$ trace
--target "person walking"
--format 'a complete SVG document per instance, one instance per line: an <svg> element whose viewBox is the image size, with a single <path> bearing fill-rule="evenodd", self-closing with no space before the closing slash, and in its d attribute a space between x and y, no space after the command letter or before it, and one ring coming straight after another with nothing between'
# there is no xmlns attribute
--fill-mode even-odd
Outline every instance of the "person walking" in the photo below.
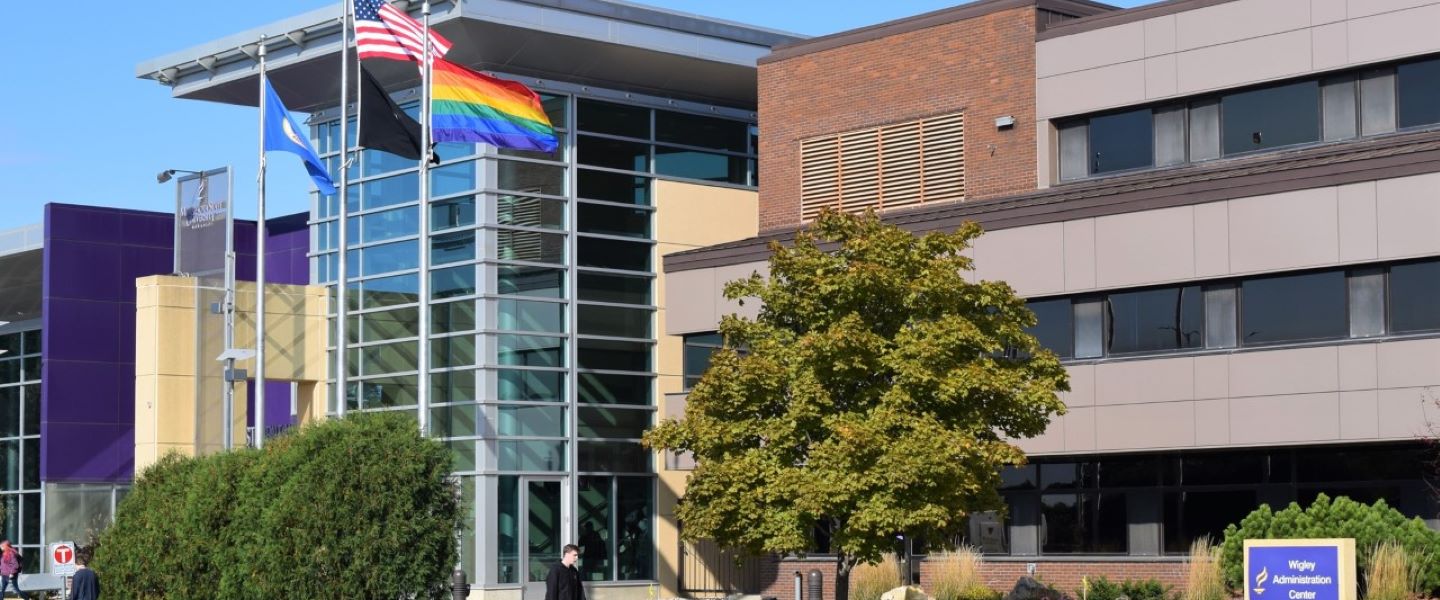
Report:
<svg viewBox="0 0 1440 600"><path fill-rule="evenodd" d="M13 587L17 596L23 599L28 600L29 596L21 590L18 581L18 576L22 570L23 556L18 549L13 546L9 540L0 540L0 598L4 597L7 589Z"/></svg>
<svg viewBox="0 0 1440 600"><path fill-rule="evenodd" d="M97 574L87 566L91 556L87 548L76 553L75 560L78 567L73 576L71 592L67 600L97 600L100 596L100 586Z"/></svg>
<svg viewBox="0 0 1440 600"><path fill-rule="evenodd" d="M563 547L561 561L552 566L546 578L546 587L545 600L586 600L579 572L574 566L580 553L579 547L573 544L568 544Z"/></svg>

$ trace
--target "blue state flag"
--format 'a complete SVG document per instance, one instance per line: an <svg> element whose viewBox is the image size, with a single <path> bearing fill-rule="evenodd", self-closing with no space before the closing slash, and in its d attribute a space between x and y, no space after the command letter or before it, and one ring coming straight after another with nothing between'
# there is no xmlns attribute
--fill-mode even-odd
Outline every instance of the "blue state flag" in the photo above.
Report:
<svg viewBox="0 0 1440 600"><path fill-rule="evenodd" d="M265 98L265 121L263 126L264 138L263 149L289 152L298 155L305 162L305 167L315 184L323 194L331 195L336 193L336 186L306 137L300 134L301 129L266 78L264 82Z"/></svg>

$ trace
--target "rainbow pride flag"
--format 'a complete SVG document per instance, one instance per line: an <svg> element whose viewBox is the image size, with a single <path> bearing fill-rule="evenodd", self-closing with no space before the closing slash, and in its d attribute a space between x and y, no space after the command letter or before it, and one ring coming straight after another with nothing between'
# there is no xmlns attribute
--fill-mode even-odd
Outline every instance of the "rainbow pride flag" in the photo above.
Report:
<svg viewBox="0 0 1440 600"><path fill-rule="evenodd" d="M432 137L435 142L483 142L502 148L551 152L557 147L556 135L536 93L521 83L492 77L442 59L435 59L432 68Z"/></svg>

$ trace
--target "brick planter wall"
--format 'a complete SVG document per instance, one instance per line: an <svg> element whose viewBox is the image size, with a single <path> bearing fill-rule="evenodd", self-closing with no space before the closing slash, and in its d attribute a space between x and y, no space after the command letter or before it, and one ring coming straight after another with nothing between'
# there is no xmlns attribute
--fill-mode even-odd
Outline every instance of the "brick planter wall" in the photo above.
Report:
<svg viewBox="0 0 1440 600"><path fill-rule="evenodd" d="M1080 587L1082 577L1104 576L1113 581L1155 579L1182 591L1185 579L1185 563L1178 561L1051 561L1037 560L1035 574L1040 580L1072 596ZM772 559L761 562L757 594L779 600L794 600L794 573L798 571L806 575L806 596L808 600L808 573L812 570L819 570L824 576L824 598L834 600L835 565L832 561L825 559ZM1027 571L1028 562L1007 560L1003 561L984 561L981 568L985 584L993 590L1008 591ZM919 559L918 566L922 588L926 587L933 564Z"/></svg>

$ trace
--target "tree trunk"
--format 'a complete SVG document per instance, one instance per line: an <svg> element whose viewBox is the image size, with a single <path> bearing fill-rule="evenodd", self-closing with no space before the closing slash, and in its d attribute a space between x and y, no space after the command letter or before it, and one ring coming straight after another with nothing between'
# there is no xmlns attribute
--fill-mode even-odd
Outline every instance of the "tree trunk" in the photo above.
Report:
<svg viewBox="0 0 1440 600"><path fill-rule="evenodd" d="M837 553L836 558L836 575L834 585L834 600L849 600L849 590L850 568L848 568L846 557L843 553Z"/></svg>

